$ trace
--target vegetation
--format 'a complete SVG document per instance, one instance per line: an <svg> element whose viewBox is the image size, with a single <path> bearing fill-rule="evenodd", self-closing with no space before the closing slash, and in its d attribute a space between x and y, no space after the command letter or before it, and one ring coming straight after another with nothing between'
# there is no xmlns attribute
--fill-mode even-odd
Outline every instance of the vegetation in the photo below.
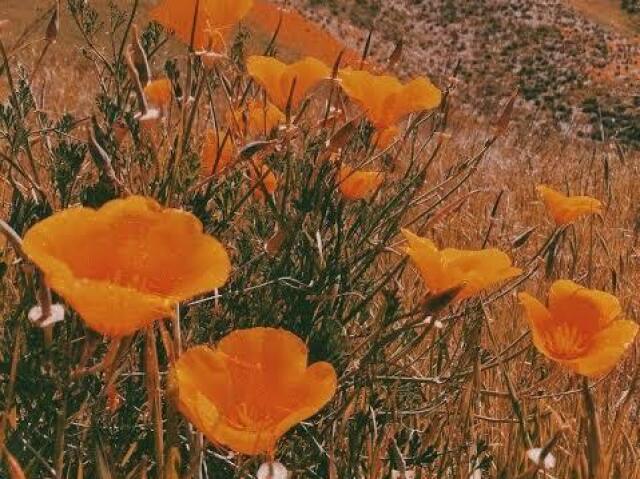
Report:
<svg viewBox="0 0 640 479"><path fill-rule="evenodd" d="M92 2L69 0L51 9L45 37L34 57L24 47L40 30L12 39L0 32L0 162L4 248L0 265L3 318L0 339L0 442L5 476L12 478L279 478L284 468L295 478L561 477L634 478L640 470L638 440L637 262L636 153L620 143L597 143L538 135L535 126L518 123L518 95L507 91L488 126L459 118L455 75L438 86L423 76L404 83L394 76L401 57L395 52L384 65L370 58L371 43L355 61L348 50L331 64L313 58L279 61L290 51L317 48L317 27L298 23L282 35L255 17L250 7L277 8L266 1L190 2L167 0L151 12L138 2L101 10ZM63 33L59 21L76 36L62 61L81 55L86 69L81 87L47 69L52 49ZM221 30L245 17L251 29ZM530 33L547 39L555 33L538 28ZM85 105L82 114L70 114L71 104Z"/></svg>

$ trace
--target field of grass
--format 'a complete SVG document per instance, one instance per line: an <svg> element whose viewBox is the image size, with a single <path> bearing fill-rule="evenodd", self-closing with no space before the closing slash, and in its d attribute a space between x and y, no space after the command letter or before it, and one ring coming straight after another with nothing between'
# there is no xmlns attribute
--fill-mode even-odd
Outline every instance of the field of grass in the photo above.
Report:
<svg viewBox="0 0 640 479"><path fill-rule="evenodd" d="M603 134L604 142L580 138L572 123L556 129L545 127L509 85L477 114L466 103L471 93L460 78L437 76L443 99L438 106L412 105L420 91L385 104L384 112L409 104L392 144L379 145L369 104L385 95L383 86L361 98L329 72L297 102L287 88L278 127L250 129L250 122L265 123L264 103L278 95L248 67L250 52L265 52L290 60L291 51L305 51L305 28L298 44L265 44L265 32L244 31L228 39L225 55L198 56L158 26L148 24L150 2L121 1L111 10L102 2L62 1L57 41L48 45L46 34L53 2L2 0L0 35L0 228L7 239L0 253L0 477L62 479L164 479L285 478L260 466L279 461L295 479L558 478L595 479L640 477L640 343L630 333L602 346L603 371L585 376L577 373L595 322L606 322L612 306L569 297L557 321L567 320L567 330L545 330L566 354L545 353L517 294L526 291L546 304L550 285L562 278L615 295L629 325L639 322L640 156L634 146ZM231 332L258 327L281 328L299 337L308 349L309 363L329 362L338 380L322 407L302 407L328 387L316 376L292 387L287 376L297 374L299 343L244 341L236 352L215 350L234 386L226 390L217 368L183 361L199 345L217 345ZM439 248L501 249L522 272L462 297L464 289L491 276L495 263L417 261L408 257L403 227L433 241ZM63 218L68 208L93 207L140 195L190 214L161 218L128 210L121 220ZM588 195L602 202L602 210L559 224L535 188L542 183L569 195ZM260 437L284 411L300 414L273 448L250 452L237 437ZM220 243L206 288L182 297L194 273L210 260L197 247L212 235ZM155 104L145 84L141 55L148 59L152 79L169 79L170 91ZM27 318L52 304L64 306L65 319L49 328ZM344 180L345 166L359 172L378 172L372 188ZM122 285L155 305L153 321L132 325L148 308L140 298L118 297ZM405 59L384 67L378 59L365 66L394 76ZM40 246L26 233L53 218L61 222L41 231ZM438 289L431 270L456 280ZM69 284L60 265L52 257L72 263ZM225 436L217 429L222 416L236 437ZM203 225L204 233L188 229L194 217ZM298 72L292 93L303 84L304 72ZM138 40L144 53L129 53ZM37 254L50 241L52 253ZM228 273L219 255L231 260ZM157 293L167 283L171 293Z"/></svg>

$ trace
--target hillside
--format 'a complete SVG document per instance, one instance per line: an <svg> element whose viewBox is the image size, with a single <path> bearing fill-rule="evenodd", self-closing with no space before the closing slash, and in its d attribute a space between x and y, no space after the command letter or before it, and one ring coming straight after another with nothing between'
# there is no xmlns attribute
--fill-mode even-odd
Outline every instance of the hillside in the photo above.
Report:
<svg viewBox="0 0 640 479"><path fill-rule="evenodd" d="M500 102L517 88L527 102L521 104L522 124L528 126L533 121L541 127L559 128L596 139L613 138L627 144L640 145L640 19L623 11L615 0L548 0L537 2L522 0L476 0L459 3L452 0L435 0L429 3L405 0L395 2L340 0L295 0L286 2L327 27L354 47L361 48L369 29L374 29L372 54L382 60L387 58L398 39L403 41L403 59L400 65L405 75L426 73L442 85L448 85L458 64L456 92L461 98L459 104L475 117L494 116ZM8 0L7 14L0 15L10 20L16 32L22 32L36 18L41 17L51 3L40 0L30 3ZM76 29L63 23L63 35L73 35Z"/></svg>
<svg viewBox="0 0 640 479"><path fill-rule="evenodd" d="M528 102L528 110L537 116L539 108L565 127L600 139L602 129L606 136L637 144L640 140L640 51L638 37L640 22L620 8L618 2L607 0L590 1L574 0L570 2L555 0L532 2L521 0L475 0L461 3L450 0L381 2L377 0L362 2L340 2L333 0L298 0L298 4L342 36L349 36L361 42L368 29L374 27L376 51L382 58L389 53L400 34L404 43L404 67L407 73L429 73L445 85L459 61L459 78L463 82L458 89L478 115L494 111L497 99L507 95L517 87ZM352 24L361 27L355 34Z"/></svg>

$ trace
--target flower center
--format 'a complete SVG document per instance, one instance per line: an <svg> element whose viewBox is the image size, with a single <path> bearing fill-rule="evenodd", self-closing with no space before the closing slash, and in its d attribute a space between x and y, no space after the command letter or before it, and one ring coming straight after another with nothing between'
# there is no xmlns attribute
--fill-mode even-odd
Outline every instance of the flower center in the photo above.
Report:
<svg viewBox="0 0 640 479"><path fill-rule="evenodd" d="M549 350L559 359L569 360L577 358L583 355L587 350L589 342L589 337L574 324L562 323L544 335L544 341Z"/></svg>

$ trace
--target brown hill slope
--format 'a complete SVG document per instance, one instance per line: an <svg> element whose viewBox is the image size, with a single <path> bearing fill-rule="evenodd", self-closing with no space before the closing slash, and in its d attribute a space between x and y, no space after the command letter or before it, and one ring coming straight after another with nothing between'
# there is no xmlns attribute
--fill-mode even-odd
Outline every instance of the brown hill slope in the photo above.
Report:
<svg viewBox="0 0 640 479"><path fill-rule="evenodd" d="M615 0L574 0L570 2L555 0L533 2L522 0L474 0L463 2L440 0L425 2L402 0L391 2L378 1L297 0L297 5L329 25L342 36L354 35L352 24L362 29L356 36L359 40L369 28L374 27L377 48L376 52L383 56L388 53L392 43L401 37L405 44L404 65L408 73L427 73L445 83L459 61L464 95L477 113L491 112L497 100L517 87L529 102L530 111L543 110L565 127L578 128L583 133L599 138L602 134L629 142L640 142L640 50L638 37L640 22L622 10Z"/></svg>

